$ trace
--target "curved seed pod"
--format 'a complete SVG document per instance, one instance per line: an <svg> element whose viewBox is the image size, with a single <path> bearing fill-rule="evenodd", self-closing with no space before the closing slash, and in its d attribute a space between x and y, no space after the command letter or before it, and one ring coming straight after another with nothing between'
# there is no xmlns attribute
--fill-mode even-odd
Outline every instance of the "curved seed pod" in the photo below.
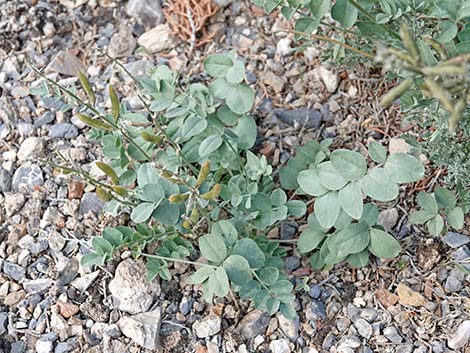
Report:
<svg viewBox="0 0 470 353"><path fill-rule="evenodd" d="M112 198L112 197L111 193L110 193L102 188L103 187L97 187L96 189L96 193L99 199L103 201L104 202L110 201Z"/></svg>
<svg viewBox="0 0 470 353"><path fill-rule="evenodd" d="M192 210L190 217L191 218L189 218L192 224L196 224L199 220L199 212L196 206Z"/></svg>
<svg viewBox="0 0 470 353"><path fill-rule="evenodd" d="M186 229L190 229L192 225L192 222L191 224L190 220L187 219L183 221L182 226Z"/></svg>
<svg viewBox="0 0 470 353"><path fill-rule="evenodd" d="M102 121L97 119L93 119L87 115L82 113L78 113L77 115L78 119L87 125L98 129L103 130L109 131L113 129L112 126L111 126L106 123Z"/></svg>
<svg viewBox="0 0 470 353"><path fill-rule="evenodd" d="M204 199L207 200L215 200L219 195L221 191L221 184L215 184L213 188L208 192L200 196Z"/></svg>
<svg viewBox="0 0 470 353"><path fill-rule="evenodd" d="M127 196L128 194L128 192L126 188L118 185L114 185L113 187L113 191L117 193L118 195L123 196Z"/></svg>
<svg viewBox="0 0 470 353"><path fill-rule="evenodd" d="M415 63L415 61L411 56L404 52L396 49L394 48L388 48L387 51L391 54L397 58L409 63L410 64L414 65Z"/></svg>
<svg viewBox="0 0 470 353"><path fill-rule="evenodd" d="M55 170L55 171L62 174L67 175L72 173L72 171L71 170L59 167L57 167L53 169Z"/></svg>
<svg viewBox="0 0 470 353"><path fill-rule="evenodd" d="M172 173L168 171L165 170L161 172L160 175L161 176L167 180L175 184L183 184L183 181L177 177L177 176Z"/></svg>
<svg viewBox="0 0 470 353"><path fill-rule="evenodd" d="M109 177L110 177L114 185L119 183L119 178L115 171L114 171L112 167L111 167L105 163L101 162L96 162L97 167L101 170Z"/></svg>
<svg viewBox="0 0 470 353"><path fill-rule="evenodd" d="M116 122L118 120L120 113L120 105L118 97L116 92L113 86L110 85L109 88L109 94L111 102L112 110L112 114Z"/></svg>
<svg viewBox="0 0 470 353"><path fill-rule="evenodd" d="M94 105L96 101L96 98L90 84L88 79L86 75L81 71L79 71L79 80L81 84L81 85L88 97L92 105Z"/></svg>
<svg viewBox="0 0 470 353"><path fill-rule="evenodd" d="M396 86L387 92L382 98L380 102L381 107L386 107L391 104L394 100L398 98L409 88L410 88L413 83L413 78L409 77L403 81L397 86Z"/></svg>
<svg viewBox="0 0 470 353"><path fill-rule="evenodd" d="M465 74L465 69L462 67L450 65L443 65L445 66L424 67L422 70L423 74L427 76L433 76L452 75L461 75Z"/></svg>
<svg viewBox="0 0 470 353"><path fill-rule="evenodd" d="M450 94L441 86L435 81L429 78L425 78L425 84L427 85L433 96L435 98L439 101L444 108L446 110L451 113L455 110L452 103Z"/></svg>
<svg viewBox="0 0 470 353"><path fill-rule="evenodd" d="M420 57L419 58L419 53L417 48L412 38L411 34L407 25L403 22L402 22L400 26L400 34L402 38L404 46L408 51L412 58L416 61L418 61Z"/></svg>
<svg viewBox="0 0 470 353"><path fill-rule="evenodd" d="M210 171L210 162L208 161L206 161L203 165L199 173L195 186L196 188L200 186L206 180L208 175Z"/></svg>
<svg viewBox="0 0 470 353"><path fill-rule="evenodd" d="M440 58L444 60L447 59L447 54L444 49L442 45L440 43L428 36L425 36L421 38L433 49L439 54Z"/></svg>
<svg viewBox="0 0 470 353"><path fill-rule="evenodd" d="M188 199L189 195L190 194L184 193L186 194L174 194L169 197L169 202L172 203L179 203L183 202Z"/></svg>
<svg viewBox="0 0 470 353"><path fill-rule="evenodd" d="M456 103L454 112L452 114L449 121L449 132L455 132L456 129L462 116L463 111L465 107L465 98L462 98Z"/></svg>
<svg viewBox="0 0 470 353"><path fill-rule="evenodd" d="M149 132L144 131L139 135L141 136L143 140L156 144L160 143L163 139L163 137L161 136L149 133Z"/></svg>

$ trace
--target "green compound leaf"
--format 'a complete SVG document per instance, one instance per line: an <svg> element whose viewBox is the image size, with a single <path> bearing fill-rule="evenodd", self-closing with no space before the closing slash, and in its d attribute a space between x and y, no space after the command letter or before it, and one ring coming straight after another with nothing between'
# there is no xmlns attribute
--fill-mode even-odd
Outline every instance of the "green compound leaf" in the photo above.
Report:
<svg viewBox="0 0 470 353"><path fill-rule="evenodd" d="M426 211L433 214L437 214L438 212L438 205L436 200L433 194L431 194L424 192L420 192L417 197L417 203Z"/></svg>
<svg viewBox="0 0 470 353"><path fill-rule="evenodd" d="M201 158L204 157L208 156L213 152L215 151L222 145L223 141L222 137L218 135L211 135L204 139L201 143L199 147L199 154Z"/></svg>
<svg viewBox="0 0 470 353"><path fill-rule="evenodd" d="M323 228L328 229L332 227L335 223L339 215L340 211L340 205L338 199L338 192L334 191L331 191L326 194L316 199L315 204L315 214L318 221Z"/></svg>
<svg viewBox="0 0 470 353"><path fill-rule="evenodd" d="M362 215L363 211L363 201L362 190L357 182L351 182L339 191L338 195L338 199L341 206L344 211L350 216L355 219L360 219Z"/></svg>
<svg viewBox="0 0 470 353"><path fill-rule="evenodd" d="M288 206L288 211L289 215L296 217L302 217L306 212L306 207L305 203L299 200L291 200L286 203L287 208Z"/></svg>
<svg viewBox="0 0 470 353"><path fill-rule="evenodd" d="M444 222L442 216L438 215L437 215L431 219L427 224L428 231L434 236L438 236L442 231L444 227Z"/></svg>
<svg viewBox="0 0 470 353"><path fill-rule="evenodd" d="M431 219L435 216L435 214L425 210L420 210L410 214L409 220L411 224L416 224L420 225L425 223Z"/></svg>
<svg viewBox="0 0 470 353"><path fill-rule="evenodd" d="M378 257L387 259L394 258L400 253L401 247L398 241L394 237L387 233L383 231L378 229L372 228L370 231L370 242L369 249L374 255Z"/></svg>
<svg viewBox="0 0 470 353"><path fill-rule="evenodd" d="M235 113L240 114L244 114L250 111L254 104L255 94L253 90L249 86L241 84L237 84L236 86L231 86L227 92L227 94L225 98L227 106Z"/></svg>
<svg viewBox="0 0 470 353"><path fill-rule="evenodd" d="M252 273L248 261L243 257L239 255L230 255L224 262L223 266L231 282L237 285L241 286L249 282L252 278Z"/></svg>
<svg viewBox="0 0 470 353"><path fill-rule="evenodd" d="M251 268L259 268L263 266L266 259L265 255L258 245L255 241L249 238L243 238L238 241L235 245L231 254L243 256L248 262Z"/></svg>
<svg viewBox="0 0 470 353"><path fill-rule="evenodd" d="M209 285L210 289L215 295L219 297L223 297L228 294L230 288L227 274L224 268L222 267L218 267L212 275L210 275L209 280Z"/></svg>
<svg viewBox="0 0 470 353"><path fill-rule="evenodd" d="M149 219L156 207L156 205L152 202L145 202L140 204L134 208L131 214L131 220L136 223L143 223L145 222Z"/></svg>
<svg viewBox="0 0 470 353"><path fill-rule="evenodd" d="M318 176L320 180L321 185L326 188L330 190L338 190L342 188L348 181L340 174L331 161L327 161L329 162L324 162L318 165L317 170Z"/></svg>
<svg viewBox="0 0 470 353"><path fill-rule="evenodd" d="M369 154L372 160L376 162L377 163L384 163L386 159L386 148L382 145L379 143L375 141L371 141L369 144L368 149Z"/></svg>
<svg viewBox="0 0 470 353"><path fill-rule="evenodd" d="M232 60L227 55L217 54L212 54L205 59L204 64L205 69L211 76L216 77L222 77L226 75L233 64Z"/></svg>
<svg viewBox="0 0 470 353"><path fill-rule="evenodd" d="M302 191L312 196L321 196L328 192L328 189L327 189L321 185L319 176L316 169L307 169L309 170L304 170L299 173L297 177L297 181Z"/></svg>
<svg viewBox="0 0 470 353"><path fill-rule="evenodd" d="M164 189L158 184L148 184L143 187L139 196L141 200L149 202L153 202L155 204L155 208L162 201L165 195Z"/></svg>
<svg viewBox="0 0 470 353"><path fill-rule="evenodd" d="M353 181L357 180L361 178L365 175L367 168L367 164L365 159L360 153L353 151L343 149L339 149L332 152L330 158L331 162L336 169L338 173L342 175L345 179L349 181Z"/></svg>
<svg viewBox="0 0 470 353"><path fill-rule="evenodd" d="M450 209L455 207L456 205L456 196L452 192L447 189L443 187L436 187L434 190L434 194L437 202L440 208L446 208Z"/></svg>
<svg viewBox="0 0 470 353"><path fill-rule="evenodd" d="M297 250L301 253L307 253L313 250L318 247L318 246L325 237L325 233L315 230L314 230L309 227L301 234L297 243Z"/></svg>
<svg viewBox="0 0 470 353"><path fill-rule="evenodd" d="M377 206L371 203L368 203L364 205L363 209L363 213L361 218L358 223L365 223L370 226L372 226L376 224L378 220L379 211Z"/></svg>
<svg viewBox="0 0 470 353"><path fill-rule="evenodd" d="M424 176L424 167L421 161L411 155L404 153L395 153L390 155L384 165L384 169L389 179L397 183L405 183L414 182L420 179Z"/></svg>
<svg viewBox="0 0 470 353"><path fill-rule="evenodd" d="M333 19L337 21L343 26L347 28L353 26L357 20L358 14L358 10L353 6L349 0L337 0L333 6L331 10L331 15Z"/></svg>
<svg viewBox="0 0 470 353"><path fill-rule="evenodd" d="M347 256L346 260L352 267L356 268L360 268L368 265L369 261L369 251L367 249L355 254L351 254Z"/></svg>
<svg viewBox="0 0 470 353"><path fill-rule="evenodd" d="M189 277L188 282L190 284L201 284L205 281L215 272L213 268L208 266L204 266L200 268Z"/></svg>
<svg viewBox="0 0 470 353"><path fill-rule="evenodd" d="M465 217L463 209L460 207L456 207L447 212L447 221L450 227L451 227L457 230L461 229L464 225L464 219Z"/></svg>
<svg viewBox="0 0 470 353"><path fill-rule="evenodd" d="M227 254L227 249L222 236L215 234L208 234L199 238L198 244L201 252L202 256L208 260L218 264L222 262L225 258Z"/></svg>
<svg viewBox="0 0 470 353"><path fill-rule="evenodd" d="M368 230L368 225L359 223L357 224L352 224L347 227L339 232L336 237L334 243L335 252L337 256L341 257L360 252L366 248L369 244L370 240L370 236ZM329 247L330 251L334 250Z"/></svg>
<svg viewBox="0 0 470 353"><path fill-rule="evenodd" d="M269 286L273 284L278 280L279 276L279 270L275 267L267 267L260 270L259 276L261 280L264 284Z"/></svg>
<svg viewBox="0 0 470 353"><path fill-rule="evenodd" d="M242 60L236 60L232 67L231 66L227 72L226 77L226 78L229 83L233 84L237 84L241 82L245 79L245 66Z"/></svg>
<svg viewBox="0 0 470 353"><path fill-rule="evenodd" d="M378 201L389 201L393 200L398 196L399 190L398 185L387 177L387 172L382 168L376 167L369 170L367 174L362 178L361 182L361 186L362 190L366 193L366 195Z"/></svg>

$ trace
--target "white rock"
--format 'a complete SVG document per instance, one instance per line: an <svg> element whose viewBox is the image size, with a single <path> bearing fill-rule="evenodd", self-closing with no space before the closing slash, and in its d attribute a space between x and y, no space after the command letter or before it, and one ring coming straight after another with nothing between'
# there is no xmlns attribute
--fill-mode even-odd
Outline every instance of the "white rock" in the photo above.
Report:
<svg viewBox="0 0 470 353"><path fill-rule="evenodd" d="M397 223L399 215L397 209L395 208L391 208L382 211L381 210L379 214L377 223L385 228L385 230L389 231L393 229Z"/></svg>
<svg viewBox="0 0 470 353"><path fill-rule="evenodd" d="M274 353L287 353L291 352L291 350L287 341L288 340L283 339L280 339L271 341L269 347L271 352Z"/></svg>
<svg viewBox="0 0 470 353"><path fill-rule="evenodd" d="M390 154L397 153L406 153L410 151L410 147L412 147L402 138L391 138L389 142L389 152Z"/></svg>
<svg viewBox="0 0 470 353"><path fill-rule="evenodd" d="M160 351L161 349L159 341L159 335L161 319L161 310L159 307L157 310L128 317L121 317L118 323L119 328L124 335L132 339L137 344L148 349Z"/></svg>
<svg viewBox="0 0 470 353"><path fill-rule="evenodd" d="M213 315L209 315L202 319L203 320L198 320L193 324L193 328L196 334L200 338L205 338L216 334L220 331L221 323L221 318L217 316Z"/></svg>
<svg viewBox="0 0 470 353"><path fill-rule="evenodd" d="M130 0L127 5L126 11L128 15L135 18L141 22L146 26L152 27L160 23L164 20L164 16L161 9L160 0Z"/></svg>
<svg viewBox="0 0 470 353"><path fill-rule="evenodd" d="M32 158L40 157L43 153L44 149L44 144L42 139L37 137L28 137L22 142L19 150L17 154L18 161L23 161Z"/></svg>
<svg viewBox="0 0 470 353"><path fill-rule="evenodd" d="M470 320L466 320L461 323L456 332L454 336L450 339L449 338L448 344L449 348L454 349L459 349L465 346L470 339Z"/></svg>
<svg viewBox="0 0 470 353"><path fill-rule="evenodd" d="M49 341L39 340L37 341L36 342L36 353L48 353L52 352L53 348L53 343Z"/></svg>
<svg viewBox="0 0 470 353"><path fill-rule="evenodd" d="M276 53L280 55L280 56L284 56L290 53L291 48L290 45L292 41L290 38L283 38L279 40L276 47Z"/></svg>
<svg viewBox="0 0 470 353"><path fill-rule="evenodd" d="M7 216L10 217L14 214L19 211L26 201L24 195L21 193L13 193L7 192L4 196L4 206Z"/></svg>
<svg viewBox="0 0 470 353"><path fill-rule="evenodd" d="M306 48L304 52L304 55L308 62L312 62L318 55L318 51L316 48L310 47L308 48Z"/></svg>
<svg viewBox="0 0 470 353"><path fill-rule="evenodd" d="M152 53L156 53L172 47L175 45L171 36L171 30L168 24L161 24L142 34L138 39L138 44L143 47L148 51Z"/></svg>
<svg viewBox="0 0 470 353"><path fill-rule="evenodd" d="M278 320L279 326L282 332L293 342L295 342L298 336L299 326L299 318L297 314L294 319L290 320L286 319L283 315L279 314L276 315L276 316Z"/></svg>
<svg viewBox="0 0 470 353"><path fill-rule="evenodd" d="M143 262L130 259L126 259L117 266L114 279L109 283L109 289L113 297L114 304L121 310L133 314L145 312L149 309L153 303L155 298L160 294L160 286L156 280L149 282L146 278L147 272Z"/></svg>
<svg viewBox="0 0 470 353"><path fill-rule="evenodd" d="M317 69L320 77L326 88L328 92L332 93L336 91L337 88L339 83L339 79L337 74L331 70L327 69L326 67L322 65Z"/></svg>

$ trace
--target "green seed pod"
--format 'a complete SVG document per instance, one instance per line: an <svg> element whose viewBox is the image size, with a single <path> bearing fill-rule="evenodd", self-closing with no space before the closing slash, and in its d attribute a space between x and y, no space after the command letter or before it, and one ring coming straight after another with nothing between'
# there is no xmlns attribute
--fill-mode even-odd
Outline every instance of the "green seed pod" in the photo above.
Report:
<svg viewBox="0 0 470 353"><path fill-rule="evenodd" d="M119 178L115 171L114 171L112 167L111 167L105 163L101 162L96 162L97 167L101 170L109 177L110 177L114 185L119 183Z"/></svg>
<svg viewBox="0 0 470 353"><path fill-rule="evenodd" d="M116 122L118 120L120 113L120 105L118 97L116 92L114 88L110 84L109 89L109 94L111 102L112 110L112 114Z"/></svg>
<svg viewBox="0 0 470 353"><path fill-rule="evenodd" d="M428 36L424 36L423 39L429 46L437 52L442 60L448 59L447 58L447 54L443 47L440 43Z"/></svg>
<svg viewBox="0 0 470 353"><path fill-rule="evenodd" d="M94 105L96 101L96 98L90 84L88 79L85 74L81 71L79 71L79 80L81 84L82 87L86 93L92 105Z"/></svg>
<svg viewBox="0 0 470 353"><path fill-rule="evenodd" d="M72 173L72 171L70 170L58 167L53 169L55 170L55 171L62 174L67 175Z"/></svg>
<svg viewBox="0 0 470 353"><path fill-rule="evenodd" d="M462 116L463 111L465 107L465 98L462 98L456 103L454 112L452 114L449 121L449 132L453 133L456 129Z"/></svg>
<svg viewBox="0 0 470 353"><path fill-rule="evenodd" d="M192 224L196 224L199 220L199 212L196 206L192 210L190 217L191 218L189 218Z"/></svg>
<svg viewBox="0 0 470 353"><path fill-rule="evenodd" d="M158 135L153 134L145 131L142 131L140 135L145 141L150 142L155 144L159 144L163 139L163 137Z"/></svg>
<svg viewBox="0 0 470 353"><path fill-rule="evenodd" d="M99 199L103 201L104 202L110 201L112 199L112 195L107 191L105 190L101 187L97 187L96 189L96 193Z"/></svg>
<svg viewBox="0 0 470 353"><path fill-rule="evenodd" d="M190 229L192 225L190 221L187 219L183 221L182 226L186 229Z"/></svg>
<svg viewBox="0 0 470 353"><path fill-rule="evenodd" d="M174 194L169 197L169 202L172 203L179 203L183 202L188 199L189 195L189 194L185 193L187 194Z"/></svg>
<svg viewBox="0 0 470 353"><path fill-rule="evenodd" d="M396 49L394 48L388 48L387 50L389 53L397 58L406 62L413 65L415 64L415 62L411 56L404 52Z"/></svg>
<svg viewBox="0 0 470 353"><path fill-rule="evenodd" d="M423 74L427 76L435 76L454 75L461 75L465 74L465 69L462 67L450 65L443 65L445 66L424 67L422 70Z"/></svg>
<svg viewBox="0 0 470 353"><path fill-rule="evenodd" d="M87 125L98 129L103 130L109 131L112 130L112 127L106 123L96 119L93 119L87 115L86 114L78 113L77 115L78 119Z"/></svg>
<svg viewBox="0 0 470 353"><path fill-rule="evenodd" d="M425 82L434 98L436 98L441 104L444 108L446 110L451 113L455 110L452 103L450 94L441 86L435 81L429 78L426 78L424 82Z"/></svg>
<svg viewBox="0 0 470 353"><path fill-rule="evenodd" d="M402 21L400 28L400 34L402 38L403 42L404 45L415 62L419 60L419 53L417 48L412 38L411 34L407 25L403 22Z"/></svg>
<svg viewBox="0 0 470 353"><path fill-rule="evenodd" d="M386 107L390 105L394 100L398 98L409 88L410 88L413 83L413 78L407 78L407 79L403 81L397 86L396 86L387 92L382 98L380 102L381 107Z"/></svg>
<svg viewBox="0 0 470 353"><path fill-rule="evenodd" d="M123 196L127 196L128 194L128 192L126 188L118 185L114 185L113 187L113 191L117 193L118 195Z"/></svg>
<svg viewBox="0 0 470 353"><path fill-rule="evenodd" d="M208 175L210 171L210 163L211 162L207 161L202 165L202 167L199 173L195 186L196 188L200 186L206 180Z"/></svg>
<svg viewBox="0 0 470 353"><path fill-rule="evenodd" d="M200 196L204 199L207 200L215 200L219 195L221 191L221 184L215 184L213 188L208 192Z"/></svg>

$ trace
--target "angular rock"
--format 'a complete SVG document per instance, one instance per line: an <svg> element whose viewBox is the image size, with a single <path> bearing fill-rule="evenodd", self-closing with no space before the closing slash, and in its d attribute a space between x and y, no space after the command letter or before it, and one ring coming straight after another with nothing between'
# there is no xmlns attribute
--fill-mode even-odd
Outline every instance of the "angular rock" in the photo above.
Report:
<svg viewBox="0 0 470 353"><path fill-rule="evenodd" d="M200 320L195 321L193 325L193 329L199 338L204 338L212 336L216 334L220 331L221 325L221 318L218 316L212 314L207 316Z"/></svg>
<svg viewBox="0 0 470 353"><path fill-rule="evenodd" d="M123 311L133 314L137 314L147 311L151 306L156 298L160 293L160 286L156 280L148 282L146 278L147 272L143 262L131 259L127 259L117 266L114 279L109 284L109 290L113 297L113 301L116 307Z"/></svg>
<svg viewBox="0 0 470 353"><path fill-rule="evenodd" d="M20 148L18 152L17 157L19 161L23 161L32 158L36 158L42 156L44 149L44 144L42 139L37 137L27 137L21 144Z"/></svg>
<svg viewBox="0 0 470 353"><path fill-rule="evenodd" d="M463 286L462 282L457 278L453 276L449 276L446 281L445 284L445 290L448 294L449 293L457 292L461 290Z"/></svg>
<svg viewBox="0 0 470 353"><path fill-rule="evenodd" d="M30 294L37 294L43 292L52 286L53 282L51 279L45 278L43 279L39 279L27 281L23 284L23 288Z"/></svg>
<svg viewBox="0 0 470 353"><path fill-rule="evenodd" d="M328 92L333 93L335 92L338 86L339 82L339 78L337 74L331 70L327 69L326 67L322 65L322 66L318 67L318 73Z"/></svg>
<svg viewBox="0 0 470 353"><path fill-rule="evenodd" d="M60 51L51 62L48 66L47 69L51 71L57 72L69 76L78 76L79 71L85 71L85 70L80 60L75 55L68 51Z"/></svg>
<svg viewBox="0 0 470 353"><path fill-rule="evenodd" d="M318 128L321 124L323 116L321 111L314 109L299 108L301 109L286 110L282 109L274 110L275 117L285 123L293 126L295 124L304 125L309 128Z"/></svg>
<svg viewBox="0 0 470 353"><path fill-rule="evenodd" d="M170 27L166 24L161 24L156 26L150 30L142 34L138 39L138 44L144 48L151 53L156 53L170 48L174 46L174 43L170 33L172 33Z"/></svg>
<svg viewBox="0 0 470 353"><path fill-rule="evenodd" d="M137 344L148 349L160 351L161 349L159 339L159 335L161 319L161 310L159 307L157 310L128 317L127 316L119 318L118 324L119 328L123 334L131 339Z"/></svg>
<svg viewBox="0 0 470 353"><path fill-rule="evenodd" d="M248 340L259 335L263 335L265 333L270 320L270 316L266 313L262 311L258 310L253 310L244 316L244 317L240 322L237 327L237 329L244 338Z"/></svg>
<svg viewBox="0 0 470 353"><path fill-rule="evenodd" d="M290 320L286 319L283 315L279 314L276 315L279 325L279 327L284 334L285 334L287 338L293 342L297 340L299 333L299 328L300 324L298 315L296 315L294 319Z"/></svg>
<svg viewBox="0 0 470 353"><path fill-rule="evenodd" d="M270 347L270 352L275 353L287 353L291 352L288 341L287 341L284 339L277 339L279 340L274 340L270 342L269 349Z"/></svg>
<svg viewBox="0 0 470 353"><path fill-rule="evenodd" d="M56 124L51 126L49 129L49 136L53 138L62 138L69 139L74 138L78 136L78 130L76 126L70 123L59 123L61 124Z"/></svg>
<svg viewBox="0 0 470 353"><path fill-rule="evenodd" d="M370 324L364 319L363 318L359 318L354 324L359 334L363 337L367 339L368 339L372 336L373 332L373 330Z"/></svg>
<svg viewBox="0 0 470 353"><path fill-rule="evenodd" d="M313 300L313 301L309 303L305 309L305 316L307 320L317 321L318 320L324 319L326 316L326 311L324 303L318 300Z"/></svg>
<svg viewBox="0 0 470 353"><path fill-rule="evenodd" d="M8 261L4 261L3 264L3 273L15 280L15 281L20 282L25 276L25 270L20 266L12 262Z"/></svg>
<svg viewBox="0 0 470 353"><path fill-rule="evenodd" d="M89 287L96 279L100 273L100 271L98 270L91 273L82 276L76 279L71 282L71 285L82 293L86 291Z"/></svg>
<svg viewBox="0 0 470 353"><path fill-rule="evenodd" d="M276 93L280 93L283 90L285 82L284 79L278 76L272 72L270 71L269 71L264 74L263 80L264 84L272 88Z"/></svg>
<svg viewBox="0 0 470 353"><path fill-rule="evenodd" d="M51 353L53 350L53 344L52 342L48 340L43 340L41 339L37 341L35 346L36 350L36 353Z"/></svg>
<svg viewBox="0 0 470 353"><path fill-rule="evenodd" d="M378 220L377 223L385 228L385 230L390 231L394 228L398 221L399 214L396 208L391 208L379 212Z"/></svg>
<svg viewBox="0 0 470 353"><path fill-rule="evenodd" d="M6 328L8 320L8 313L4 312L0 312L0 336L2 336L7 330Z"/></svg>
<svg viewBox="0 0 470 353"><path fill-rule="evenodd" d="M136 42L131 31L127 27L122 29L111 37L110 42L108 46L108 54L112 57L117 58L126 57L132 54L136 46ZM146 3L143 0L142 3Z"/></svg>
<svg viewBox="0 0 470 353"><path fill-rule="evenodd" d="M95 192L94 193L89 192L84 194L81 200L80 204L79 211L78 210L79 215L84 215L90 212L95 213L93 214L98 215L101 211L103 207L103 203L98 197Z"/></svg>
<svg viewBox="0 0 470 353"><path fill-rule="evenodd" d="M6 213L7 216L10 217L20 210L25 203L26 200L24 195L21 193L13 193L7 192L6 194L5 192L4 202L4 206Z"/></svg>
<svg viewBox="0 0 470 353"><path fill-rule="evenodd" d="M402 138L391 138L389 142L389 152L390 154L397 153L408 153L410 150L411 146Z"/></svg>
<svg viewBox="0 0 470 353"><path fill-rule="evenodd" d="M142 23L145 27L153 27L164 22L164 16L161 9L160 0L130 0L127 5L126 11L129 16L133 17Z"/></svg>
<svg viewBox="0 0 470 353"><path fill-rule="evenodd" d="M448 234L442 238L443 243L444 242L452 248L458 248L469 243L470 243L470 238L469 236L450 231L450 232L446 233Z"/></svg>
<svg viewBox="0 0 470 353"><path fill-rule="evenodd" d="M10 191L12 187L12 177L11 173L7 170L0 167L0 192L4 193Z"/></svg>
<svg viewBox="0 0 470 353"><path fill-rule="evenodd" d="M400 283L397 288L397 295L398 293L400 303L405 305L416 306L421 306L425 304L426 303L426 299L419 293L412 290L406 285L402 283Z"/></svg>
<svg viewBox="0 0 470 353"><path fill-rule="evenodd" d="M43 173L40 167L36 165L32 165L30 162L26 162L26 163L20 166L15 172L13 176L12 183L12 191L24 191L31 192L35 186L40 186L44 184L44 180Z"/></svg>
<svg viewBox="0 0 470 353"><path fill-rule="evenodd" d="M454 349L459 349L465 346L470 339L470 320L466 320L461 323L453 337L449 339L448 344L449 348Z"/></svg>
<svg viewBox="0 0 470 353"><path fill-rule="evenodd" d="M403 339L400 335L398 331L395 327L391 326L387 327L386 327L383 332L384 335L390 342L395 343L401 343Z"/></svg>

